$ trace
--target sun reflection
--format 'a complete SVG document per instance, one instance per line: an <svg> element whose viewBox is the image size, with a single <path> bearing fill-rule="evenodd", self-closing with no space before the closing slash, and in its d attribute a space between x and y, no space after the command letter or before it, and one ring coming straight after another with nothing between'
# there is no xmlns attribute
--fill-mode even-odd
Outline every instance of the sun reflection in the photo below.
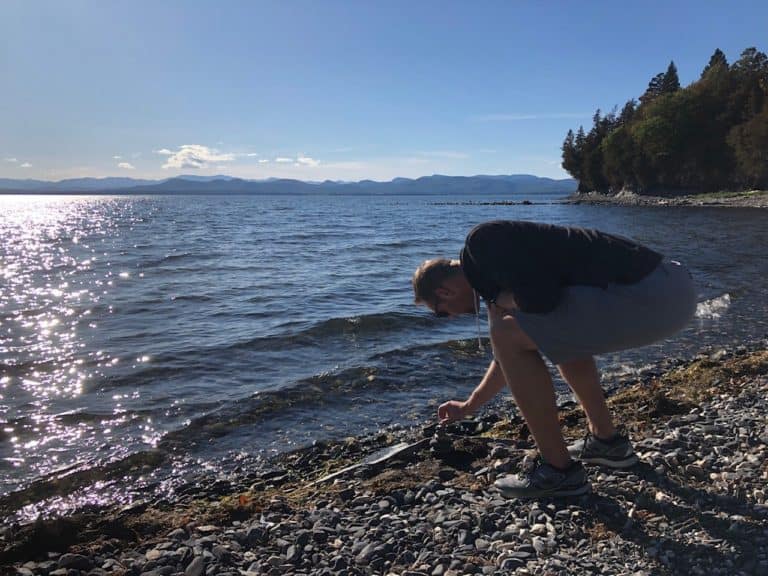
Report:
<svg viewBox="0 0 768 576"><path fill-rule="evenodd" d="M118 369L119 358L104 350L95 351L91 343L97 326L113 313L113 307L103 302L115 284L112 279L131 277L129 270L114 271L108 248L125 219L122 207L131 205L106 198L39 196L0 196L0 368L0 400L0 424L5 424L0 435L0 460L15 468L29 466L40 475L55 466L61 454L69 460L77 454L89 459L88 445L96 435L103 441L102 425L108 425L111 433L120 429L131 418L118 413L101 416L79 415L79 411L61 413L61 407L78 400L86 391L89 380L104 378L108 370ZM0 492L12 480L0 477Z"/></svg>

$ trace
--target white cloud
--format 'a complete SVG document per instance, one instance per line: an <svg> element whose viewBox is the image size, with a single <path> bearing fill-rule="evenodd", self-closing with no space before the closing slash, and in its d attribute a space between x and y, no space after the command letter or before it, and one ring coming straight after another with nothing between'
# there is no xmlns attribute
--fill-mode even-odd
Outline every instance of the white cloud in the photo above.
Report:
<svg viewBox="0 0 768 576"><path fill-rule="evenodd" d="M18 159L14 157L10 157L8 158L4 158L5 163L6 162L13 163L18 163Z"/></svg>
<svg viewBox="0 0 768 576"><path fill-rule="evenodd" d="M500 114L494 114L480 115L472 117L473 121L484 122L500 122L517 121L538 120L561 119L568 119L589 118L592 114L580 113L554 113L532 114L510 114L502 113Z"/></svg>
<svg viewBox="0 0 768 576"><path fill-rule="evenodd" d="M25 162L19 166L22 168L31 168L32 166L32 164L28 162Z"/></svg>
<svg viewBox="0 0 768 576"><path fill-rule="evenodd" d="M132 170L136 169L135 168L131 163L127 162L121 162L118 164L118 168Z"/></svg>
<svg viewBox="0 0 768 576"><path fill-rule="evenodd" d="M291 158L283 157L278 157L273 160L277 163L292 163L295 161Z"/></svg>
<svg viewBox="0 0 768 576"><path fill-rule="evenodd" d="M301 155L297 158L296 163L298 165L315 167L319 165L321 161L305 156Z"/></svg>
<svg viewBox="0 0 768 576"><path fill-rule="evenodd" d="M165 169L199 169L208 167L212 163L230 162L235 160L235 154L227 153L220 153L218 150L201 145L195 144L190 144L180 146L178 150L174 152L167 149L162 149L155 152L158 154L168 156L166 163L161 166Z"/></svg>
<svg viewBox="0 0 768 576"><path fill-rule="evenodd" d="M267 159L259 159L258 162L260 164L264 164L269 162L269 160Z"/></svg>
<svg viewBox="0 0 768 576"><path fill-rule="evenodd" d="M247 153L246 156L249 157L257 157L260 155L257 153Z"/></svg>
<svg viewBox="0 0 768 576"><path fill-rule="evenodd" d="M122 156L118 155L114 155L113 158L113 159L118 160L122 159Z"/></svg>

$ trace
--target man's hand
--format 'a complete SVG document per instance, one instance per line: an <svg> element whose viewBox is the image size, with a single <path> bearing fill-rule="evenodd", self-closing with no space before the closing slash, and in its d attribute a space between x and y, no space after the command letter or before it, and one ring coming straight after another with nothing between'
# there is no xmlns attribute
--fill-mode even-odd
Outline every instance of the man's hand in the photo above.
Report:
<svg viewBox="0 0 768 576"><path fill-rule="evenodd" d="M441 424L463 419L471 413L467 408L467 403L459 401L451 400L440 405L438 409L438 418Z"/></svg>

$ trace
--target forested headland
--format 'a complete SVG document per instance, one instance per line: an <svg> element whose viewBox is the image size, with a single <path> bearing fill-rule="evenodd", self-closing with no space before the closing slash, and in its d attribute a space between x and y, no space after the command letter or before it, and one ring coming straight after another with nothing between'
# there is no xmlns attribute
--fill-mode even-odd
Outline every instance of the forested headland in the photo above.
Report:
<svg viewBox="0 0 768 576"><path fill-rule="evenodd" d="M730 65L721 49L716 49L697 81L681 88L676 65L671 61L666 71L654 76L638 100L631 99L620 109L603 115L599 108L593 117L593 126L587 133L582 126L575 133L570 129L562 145L562 167L579 181L579 193L596 192L607 195L627 190L639 194L677 193L686 194L724 190L768 189L768 56L752 47L743 51L739 59Z"/></svg>

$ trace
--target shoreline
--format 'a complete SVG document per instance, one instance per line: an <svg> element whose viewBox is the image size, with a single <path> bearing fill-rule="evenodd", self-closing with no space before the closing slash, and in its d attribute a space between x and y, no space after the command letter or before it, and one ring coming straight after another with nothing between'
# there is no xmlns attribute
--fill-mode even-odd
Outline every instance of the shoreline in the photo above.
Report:
<svg viewBox="0 0 768 576"><path fill-rule="evenodd" d="M768 344L748 350L723 351L653 368L624 383L608 397L615 416L627 429L643 462L625 472L588 466L594 492L581 497L524 501L502 499L492 487L494 478L527 465L532 442L523 423L496 410L485 410L478 418L449 426L449 437L434 438L434 426L418 430L393 430L368 437L320 444L275 458L273 469L254 477L245 473L235 482L192 483L171 498L102 509L0 530L0 573L63 576L79 574L269 574L430 574L439 575L510 573L535 574L544 572L638 574L753 574L768 570L768 506L765 486L768 481ZM360 466L325 482L311 484L399 441L419 444L384 463ZM586 428L580 408L569 403L560 408L566 438L578 439Z"/></svg>
<svg viewBox="0 0 768 576"><path fill-rule="evenodd" d="M683 195L639 195L632 192L622 191L614 195L606 195L593 192L581 194L576 193L565 198L561 203L568 204L607 205L626 206L680 206L713 207L760 208L768 208L768 191L762 190L754 190L739 192L730 192L726 191L714 193Z"/></svg>

